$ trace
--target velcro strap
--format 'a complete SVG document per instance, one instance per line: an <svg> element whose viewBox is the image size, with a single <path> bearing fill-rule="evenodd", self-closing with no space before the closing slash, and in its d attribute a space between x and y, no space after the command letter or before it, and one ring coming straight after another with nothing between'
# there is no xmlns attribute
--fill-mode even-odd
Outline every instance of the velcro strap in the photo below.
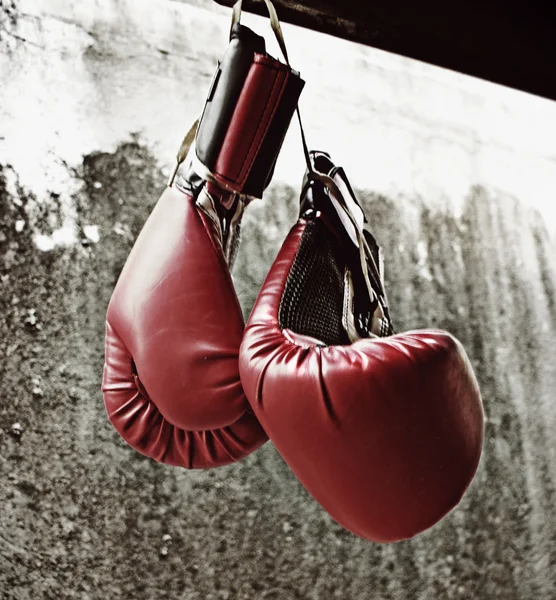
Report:
<svg viewBox="0 0 556 600"><path fill-rule="evenodd" d="M202 178L213 181L227 190L259 199L268 183L305 82L289 66L266 54L264 40L242 25L236 24L232 32L232 39L226 53L217 69L198 128L195 143L195 169Z"/></svg>

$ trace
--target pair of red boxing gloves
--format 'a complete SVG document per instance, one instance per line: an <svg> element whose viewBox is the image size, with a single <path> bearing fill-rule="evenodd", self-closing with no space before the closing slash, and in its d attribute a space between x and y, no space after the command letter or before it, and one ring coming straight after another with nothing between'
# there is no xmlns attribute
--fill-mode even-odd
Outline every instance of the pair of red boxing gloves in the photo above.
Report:
<svg viewBox="0 0 556 600"><path fill-rule="evenodd" d="M261 197L272 177L274 166L304 83L290 67L274 8L267 0L273 26L288 65L266 54L264 39L240 24L241 2L234 7L230 44L213 80L202 117L184 141L178 161L181 166L150 215L125 264L108 307L103 391L108 417L121 436L137 451L162 463L188 468L212 468L240 460L270 440L307 490L338 523L359 536L383 543L409 538L437 523L459 502L477 470L483 442L483 409L477 381L462 345L448 333L434 329L393 334L384 284L381 252L345 173L325 152L308 152L303 138L307 167L300 197L300 213L267 276L246 326L230 274L239 241L240 220L251 199Z"/></svg>

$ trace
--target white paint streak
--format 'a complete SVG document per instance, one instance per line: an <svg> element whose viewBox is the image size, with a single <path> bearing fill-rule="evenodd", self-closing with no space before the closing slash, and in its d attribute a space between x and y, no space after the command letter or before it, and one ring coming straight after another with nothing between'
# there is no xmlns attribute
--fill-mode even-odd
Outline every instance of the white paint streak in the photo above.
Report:
<svg viewBox="0 0 556 600"><path fill-rule="evenodd" d="M429 264L427 247L425 241L419 240L417 243L416 248L418 260L417 265L420 276L428 281L433 281L433 276L430 271L428 265Z"/></svg>
<svg viewBox="0 0 556 600"><path fill-rule="evenodd" d="M56 230L49 236L42 234L37 234L34 238L34 243L38 249L45 252L50 251L57 247L67 247L73 245L78 242L75 227L67 225Z"/></svg>
<svg viewBox="0 0 556 600"><path fill-rule="evenodd" d="M100 239L100 235L98 226L96 225L90 225L88 226L84 226L83 229L84 235L86 236L88 240L92 241L94 243L98 243Z"/></svg>

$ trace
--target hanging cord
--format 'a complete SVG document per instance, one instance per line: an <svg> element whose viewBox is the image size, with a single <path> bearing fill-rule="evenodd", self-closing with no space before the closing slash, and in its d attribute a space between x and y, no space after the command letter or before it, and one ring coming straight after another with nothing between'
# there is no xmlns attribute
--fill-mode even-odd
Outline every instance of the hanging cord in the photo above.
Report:
<svg viewBox="0 0 556 600"><path fill-rule="evenodd" d="M354 227L357 237L361 267L370 301L377 295L383 307L386 311L388 307L385 294L380 281L380 272L360 226L346 202L340 189L331 177L315 170L311 160L298 104L296 106L296 113L299 125L303 150L307 168L309 181L314 180L320 181L334 197L344 211ZM198 118L190 128L182 141L176 157L177 163L167 185L172 186L180 166L184 162L195 139L199 122ZM270 0L263 0L269 12L271 26L287 65L291 68L283 34L279 20L274 6ZM234 26L241 22L242 0L237 0L232 9L232 15L230 39ZM369 270L372 272L375 285L379 293L375 294L369 276ZM371 263L371 269L369 269L369 262Z"/></svg>
<svg viewBox="0 0 556 600"><path fill-rule="evenodd" d="M320 181L335 198L342 208L355 228L358 243L361 267L371 303L376 295L383 306L387 310L387 304L385 295L380 282L380 272L358 222L354 217L339 188L332 178L315 170L311 160L298 104L296 112L301 134L301 138L309 179ZM279 20L274 6L270 0L263 0L269 13L271 27L274 33L287 65L291 68L283 34ZM242 6L242 0L237 0L233 7L230 37L234 26L240 22ZM375 285L377 289L377 294L374 293L369 276L369 270L374 274ZM371 269L369 269L369 261L371 265Z"/></svg>
<svg viewBox="0 0 556 600"><path fill-rule="evenodd" d="M291 67L284 38L279 19L274 6L270 0L263 0L268 10L270 19L270 24L287 65ZM299 124L304 155L308 171L314 173L313 168L311 163L309 151L298 105L296 105L296 113ZM230 37L234 26L240 22L242 6L242 0L237 0L232 9L232 20L231 24Z"/></svg>
<svg viewBox="0 0 556 600"><path fill-rule="evenodd" d="M186 134L182 141L179 149L176 156L176 165L167 185L170 187L172 186L179 169L181 165L185 160L188 154L189 150L193 143L195 139L199 122L198 118L192 125L189 130Z"/></svg>

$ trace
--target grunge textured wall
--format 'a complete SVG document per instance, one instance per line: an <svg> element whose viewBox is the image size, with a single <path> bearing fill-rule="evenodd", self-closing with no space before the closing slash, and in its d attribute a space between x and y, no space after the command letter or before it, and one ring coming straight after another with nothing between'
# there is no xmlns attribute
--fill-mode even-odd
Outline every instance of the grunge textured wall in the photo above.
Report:
<svg viewBox="0 0 556 600"><path fill-rule="evenodd" d="M382 546L360 540L335 524L301 487L270 443L239 464L207 472L191 472L160 466L129 449L107 422L100 391L106 306L126 256L164 186L178 142L201 108L216 60L226 46L227 12L206 2L106 0L76 2L20 0L1 4L0 29L0 502L0 598L8 600L46 599L305 600L553 599L556 595L556 434L556 158L551 145L556 135L556 104L378 52L286 27L286 38L308 84L301 105L314 146L330 150L358 188L386 257L388 291L397 330L431 326L449 329L465 344L480 380L487 418L484 454L476 478L460 506L437 526L411 541ZM297 131L292 127L272 186L264 200L249 207L234 279L246 317L288 227L295 221L298 184L304 168ZM258 31L270 31L263 21L251 19Z"/></svg>

